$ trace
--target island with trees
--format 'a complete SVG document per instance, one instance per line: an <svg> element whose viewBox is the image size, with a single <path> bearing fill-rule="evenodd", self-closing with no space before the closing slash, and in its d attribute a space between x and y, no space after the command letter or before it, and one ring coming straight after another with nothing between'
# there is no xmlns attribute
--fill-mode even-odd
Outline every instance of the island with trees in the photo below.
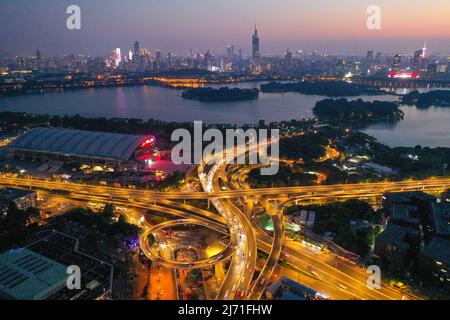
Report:
<svg viewBox="0 0 450 320"><path fill-rule="evenodd" d="M443 107L450 107L450 90L436 90L424 93L420 93L416 90L407 94L402 97L402 103L409 105L414 105L420 108L427 108L432 106Z"/></svg>
<svg viewBox="0 0 450 320"><path fill-rule="evenodd" d="M182 94L182 98L184 99L201 101L202 102L229 102L238 101L253 100L258 99L259 95L259 89L247 89L233 88L225 87L217 89L206 87L208 88L197 88L185 90Z"/></svg>
<svg viewBox="0 0 450 320"><path fill-rule="evenodd" d="M342 81L305 81L301 82L271 82L267 84L263 84L259 87L263 93L283 93L292 92L310 95L321 95L333 97L356 96L365 94L368 95L378 95L385 94L385 92L377 89L373 89L363 85L358 85Z"/></svg>
<svg viewBox="0 0 450 320"><path fill-rule="evenodd" d="M314 114L321 120L338 121L347 121L351 122L356 121L361 121L365 122L370 121L397 121L403 119L404 114L396 103L390 102L380 101L366 102L361 99L353 101L349 101L346 99L340 99L336 100L332 99L325 99L316 103L316 104L313 110Z"/></svg>

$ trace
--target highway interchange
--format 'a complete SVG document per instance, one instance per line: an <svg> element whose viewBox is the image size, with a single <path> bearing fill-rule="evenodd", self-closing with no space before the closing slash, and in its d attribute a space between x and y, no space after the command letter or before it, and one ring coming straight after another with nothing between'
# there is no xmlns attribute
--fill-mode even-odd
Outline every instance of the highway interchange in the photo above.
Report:
<svg viewBox="0 0 450 320"><path fill-rule="evenodd" d="M324 202L349 199L378 199L386 192L420 190L431 192L442 192L450 187L450 178L438 178L416 181L387 182L349 185L328 185L286 188L250 189L245 183L245 175L251 167L238 169L227 162L227 158L221 153L204 161L198 168L198 177L204 191L186 192L161 192L91 185L16 177L8 175L0 176L0 185L41 190L71 199L100 202L105 203L112 202L124 206L163 212L181 218L152 228L147 225L141 241L142 251L152 260L172 268L199 268L230 260L229 268L217 294L216 299L261 299L270 280L280 267L279 263L281 258L300 272L313 274L313 278L323 283L319 288L329 288L327 294L334 299L344 298L390 300L413 299L419 298L383 284L380 290L369 289L366 284L368 274L359 266L340 261L336 256L314 251L284 237L283 211L286 206L293 202L307 203L314 202ZM184 263L166 260L159 256L151 247L148 235L176 225L195 225L204 227L230 236L230 242L223 251L206 260L190 263ZM274 229L270 233L259 226L254 219L255 203L272 218ZM192 199L207 200L214 207L216 212L196 207L183 202ZM258 250L267 254L267 258L257 278L253 276L257 267ZM234 158L248 151L244 146L234 150Z"/></svg>

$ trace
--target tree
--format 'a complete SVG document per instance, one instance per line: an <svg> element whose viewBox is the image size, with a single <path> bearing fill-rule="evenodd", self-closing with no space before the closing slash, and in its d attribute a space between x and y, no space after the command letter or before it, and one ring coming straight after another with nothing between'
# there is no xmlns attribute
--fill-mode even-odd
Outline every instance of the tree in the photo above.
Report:
<svg viewBox="0 0 450 320"><path fill-rule="evenodd" d="M0 245L3 247L7 247L20 242L27 236L26 228L25 228L29 219L30 215L34 214L35 210L20 211L13 201L9 205L6 216L2 219L0 219L0 232L1 238Z"/></svg>
<svg viewBox="0 0 450 320"><path fill-rule="evenodd" d="M113 218L114 216L114 209L115 209L113 204L111 203L107 204L106 204L102 212L102 216L107 219L109 220Z"/></svg>

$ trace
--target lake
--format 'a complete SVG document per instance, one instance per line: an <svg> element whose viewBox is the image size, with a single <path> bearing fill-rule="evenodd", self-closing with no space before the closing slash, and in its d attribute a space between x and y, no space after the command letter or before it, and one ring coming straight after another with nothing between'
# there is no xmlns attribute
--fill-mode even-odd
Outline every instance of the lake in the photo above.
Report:
<svg viewBox="0 0 450 320"><path fill-rule="evenodd" d="M40 95L31 95L7 97L0 98L0 111L8 111L42 113L61 115L66 114L70 115L77 114L84 116L99 117L126 117L147 119L151 118L169 121L188 121L201 120L207 123L231 123L240 125L254 123L260 120L275 121L308 118L313 116L312 109L317 101L324 99L324 96L307 95L296 93L274 94L267 94L261 93L259 100L218 103L206 103L190 100L182 100L181 95L182 91L159 87L147 86L133 87L101 88L48 93ZM418 144L426 146L445 146L450 147L450 108L430 108L426 110L420 110L414 107L401 107L405 114L405 119L395 124L375 124L368 127L365 132L377 138L382 142L391 146L414 146ZM369 101L376 100L395 101L399 98L395 96L363 96L348 98L353 100L359 98ZM260 83L250 82L228 86L243 88L259 88ZM223 85L213 85L218 88Z"/></svg>

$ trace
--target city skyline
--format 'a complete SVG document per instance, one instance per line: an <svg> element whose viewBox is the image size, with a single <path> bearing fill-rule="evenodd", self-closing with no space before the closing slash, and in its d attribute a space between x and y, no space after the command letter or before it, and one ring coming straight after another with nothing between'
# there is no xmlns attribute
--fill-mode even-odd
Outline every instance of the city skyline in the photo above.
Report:
<svg viewBox="0 0 450 320"><path fill-rule="evenodd" d="M72 0L0 0L0 159L0 300L86 301L91 300L148 301L150 308L180 317L209 318L279 315L281 302L318 304L322 300L450 300L450 0L329 0L309 1L287 0L110 0L106 1ZM175 301L172 307L160 301Z"/></svg>
<svg viewBox="0 0 450 320"><path fill-rule="evenodd" d="M167 4L154 1L134 1L133 5L113 0L107 7L81 0L77 2L82 11L82 30L68 30L65 25L67 15L65 11L70 1L39 0L18 7L10 0L0 3L0 19L3 28L9 31L0 35L0 40L3 44L0 55L29 55L39 48L42 53L48 55L58 55L70 53L96 55L107 55L113 47L132 49L133 41L139 40L142 47L180 54L192 48L222 54L230 43L242 49L245 56L251 55L252 48L248 39L254 24L257 24L261 39L261 55L281 55L289 48L294 51L299 50L310 52L314 50L329 54L364 54L368 49L390 53L406 53L413 52L426 41L433 53L448 53L447 41L449 36L450 24L445 17L446 8L450 9L450 3L440 0L428 1L426 5L418 1L409 1L408 6L381 1L377 4L382 8L382 30L370 31L366 26L368 1L358 1L348 0L338 6L327 0L320 4L296 4L288 0L277 2L277 6L270 5L268 1L249 1L245 4L219 1L213 5L200 1L190 5L174 0Z"/></svg>

